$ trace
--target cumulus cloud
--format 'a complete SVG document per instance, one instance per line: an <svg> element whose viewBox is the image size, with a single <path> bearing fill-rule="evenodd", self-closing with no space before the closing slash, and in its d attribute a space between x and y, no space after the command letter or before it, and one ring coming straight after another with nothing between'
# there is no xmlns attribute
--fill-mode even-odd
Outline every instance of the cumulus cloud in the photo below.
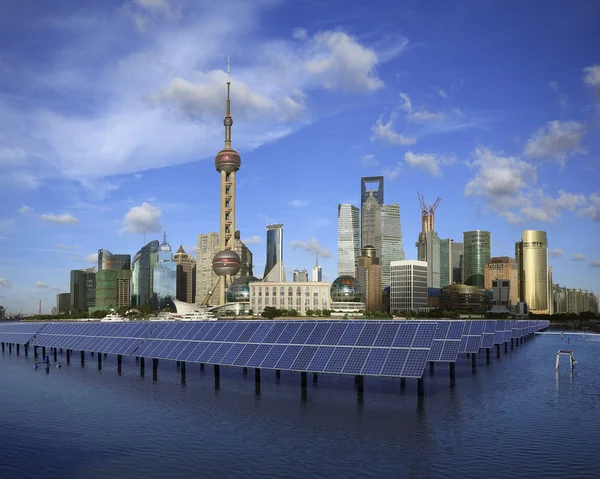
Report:
<svg viewBox="0 0 600 479"><path fill-rule="evenodd" d="M562 163L570 155L582 151L579 146L585 133L584 124L574 121L550 121L546 126L539 129L528 141L524 150L524 155L534 158L540 158L553 159Z"/></svg>
<svg viewBox="0 0 600 479"><path fill-rule="evenodd" d="M4 278L0 278L0 286L5 287L11 287L12 285L12 284L8 279Z"/></svg>
<svg viewBox="0 0 600 479"><path fill-rule="evenodd" d="M311 201L307 200L303 200L295 199L289 203L290 205L291 206L295 208L303 208L309 205Z"/></svg>
<svg viewBox="0 0 600 479"><path fill-rule="evenodd" d="M594 221L600 222L600 194L596 193L591 193L588 198L588 205L580 210L580 215L587 216Z"/></svg>
<svg viewBox="0 0 600 479"><path fill-rule="evenodd" d="M563 255L564 254L564 250L563 249L555 248L549 252L549 257L552 258L557 258Z"/></svg>
<svg viewBox="0 0 600 479"><path fill-rule="evenodd" d="M580 262L586 261L587 257L580 253L574 253L571 257L572 262L573 261Z"/></svg>
<svg viewBox="0 0 600 479"><path fill-rule="evenodd" d="M58 224L76 224L80 222L79 218L76 217L70 214L61 214L57 215L51 214L43 214L39 217L44 221L50 222Z"/></svg>
<svg viewBox="0 0 600 479"><path fill-rule="evenodd" d="M590 262L589 266L593 268L600 268L600 260L594 260Z"/></svg>
<svg viewBox="0 0 600 479"><path fill-rule="evenodd" d="M157 232L162 229L162 225L160 221L161 213L160 209L144 201L141 205L130 208L123 218L124 227L119 231L122 232L140 233L151 232Z"/></svg>
<svg viewBox="0 0 600 479"><path fill-rule="evenodd" d="M46 283L41 281L37 281L35 284L36 289L37 288L41 288L44 289L49 287L50 286Z"/></svg>
<svg viewBox="0 0 600 479"><path fill-rule="evenodd" d="M440 177L442 173L439 165L445 165L454 163L455 159L451 158L440 157L439 155L431 154L416 154L410 151L405 153L404 158L407 164L408 164L412 167L419 168L424 170L433 176Z"/></svg>
<svg viewBox="0 0 600 479"><path fill-rule="evenodd" d="M568 101L567 98L566 94L563 93L560 89L556 81L552 81L548 83L548 87L556 93L558 101L561 106L567 106Z"/></svg>
<svg viewBox="0 0 600 479"><path fill-rule="evenodd" d="M294 28L292 31L292 38L296 39L297 40L303 40L307 38L308 33L306 29L304 28Z"/></svg>
<svg viewBox="0 0 600 479"><path fill-rule="evenodd" d="M150 10L154 12L162 12L166 13L170 12L170 6L168 0L134 0L134 3L143 8Z"/></svg>
<svg viewBox="0 0 600 479"><path fill-rule="evenodd" d="M247 245L258 244L262 244L263 241L262 240L259 236L255 235L254 236L240 240L245 244Z"/></svg>
<svg viewBox="0 0 600 479"><path fill-rule="evenodd" d="M18 211L19 214L22 214L33 213L34 209L29 206L25 205L22 205L20 209Z"/></svg>
<svg viewBox="0 0 600 479"><path fill-rule="evenodd" d="M424 123L435 122L443 120L446 115L441 112L431 112L425 109L415 109L413 108L411 99L409 95L401 92L400 94L401 102L400 109L406 113L406 118L410 121L418 123Z"/></svg>
<svg viewBox="0 0 600 479"><path fill-rule="evenodd" d="M375 156L371 154L367 154L369 155L364 155L362 161L362 165L365 167L370 167L379 165L379 163Z"/></svg>
<svg viewBox="0 0 600 479"><path fill-rule="evenodd" d="M290 242L290 246L293 250L300 249L304 250L309 253L313 254L318 253L322 257L327 258L331 257L331 252L326 248L322 247L319 243L316 238L313 237L307 242L299 240L294 240Z"/></svg>
<svg viewBox="0 0 600 479"><path fill-rule="evenodd" d="M376 122L372 127L372 132L371 141L379 140L394 145L411 145L416 142L416 138L404 135L404 134L396 132L394 128L394 115L393 113L387 123L383 123L383 116L380 116Z"/></svg>
<svg viewBox="0 0 600 479"><path fill-rule="evenodd" d="M593 89L597 99L600 101L600 64L596 64L584 68L583 70L584 74L583 78L584 83Z"/></svg>
<svg viewBox="0 0 600 479"><path fill-rule="evenodd" d="M78 248L78 246L74 246L63 244L57 244L55 245L56 249L57 249L65 251L69 251L74 250Z"/></svg>
<svg viewBox="0 0 600 479"><path fill-rule="evenodd" d="M85 261L92 264L97 264L98 260L98 253L96 252L97 253L93 253L85 257Z"/></svg>
<svg viewBox="0 0 600 479"><path fill-rule="evenodd" d="M402 163L397 163L396 165L391 168L385 168L383 172L384 176L389 179L391 180L395 180L400 174L403 170L402 165Z"/></svg>

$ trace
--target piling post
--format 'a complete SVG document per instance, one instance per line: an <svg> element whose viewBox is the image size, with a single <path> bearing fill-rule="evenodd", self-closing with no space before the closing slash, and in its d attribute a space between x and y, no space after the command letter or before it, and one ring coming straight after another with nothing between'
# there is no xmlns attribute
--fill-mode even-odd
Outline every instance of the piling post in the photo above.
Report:
<svg viewBox="0 0 600 479"><path fill-rule="evenodd" d="M42 348L42 357L44 357L45 359L46 353L46 349L44 345Z"/></svg>
<svg viewBox="0 0 600 479"><path fill-rule="evenodd" d="M434 372L434 362L429 361L431 362L429 363L430 367L430 373L433 374Z"/></svg>
<svg viewBox="0 0 600 479"><path fill-rule="evenodd" d="M255 381L256 383L260 383L261 377L261 372L260 368L255 368Z"/></svg>
<svg viewBox="0 0 600 479"><path fill-rule="evenodd" d="M402 377L401 379L400 377L400 387L402 391L405 389L406 385L406 378Z"/></svg>
<svg viewBox="0 0 600 479"><path fill-rule="evenodd" d="M423 375L422 377L418 378L417 383L418 395L419 397L423 397L425 394L424 379Z"/></svg>
<svg viewBox="0 0 600 479"><path fill-rule="evenodd" d="M181 361L180 364L180 368L181 384L185 384L186 382L186 363L183 361Z"/></svg>
<svg viewBox="0 0 600 479"><path fill-rule="evenodd" d="M145 369L145 358L143 357L139 357L140 371L140 376L143 377L144 377Z"/></svg>
<svg viewBox="0 0 600 479"><path fill-rule="evenodd" d="M500 344L496 344L496 354L497 358L500 357Z"/></svg>
<svg viewBox="0 0 600 479"><path fill-rule="evenodd" d="M486 348L486 363L489 364L490 362L490 348Z"/></svg>
<svg viewBox="0 0 600 479"><path fill-rule="evenodd" d="M117 358L117 371L120 376L122 372L122 355L118 355Z"/></svg>
<svg viewBox="0 0 600 479"><path fill-rule="evenodd" d="M276 370L275 372L276 378L276 379L277 384L280 380L281 371L280 370Z"/></svg>
<svg viewBox="0 0 600 479"><path fill-rule="evenodd" d="M104 358L107 358L107 353L104 353Z"/></svg>
<svg viewBox="0 0 600 479"><path fill-rule="evenodd" d="M25 344L24 347L24 352L26 359L28 356L28 344Z"/></svg>
<svg viewBox="0 0 600 479"><path fill-rule="evenodd" d="M57 362L57 350L58 349L54 348L54 362Z"/></svg>
<svg viewBox="0 0 600 479"><path fill-rule="evenodd" d="M474 371L476 370L477 360L477 356L476 354L472 354L471 357L472 366L472 370Z"/></svg>
<svg viewBox="0 0 600 479"><path fill-rule="evenodd" d="M317 373L313 373L313 384L316 384L318 381L318 375Z"/></svg>
<svg viewBox="0 0 600 479"><path fill-rule="evenodd" d="M305 372L301 372L301 387L302 389L306 389L307 385L307 373Z"/></svg>
<svg viewBox="0 0 600 479"><path fill-rule="evenodd" d="M220 366L217 364L215 364L214 367L214 374L215 378L220 378Z"/></svg>
<svg viewBox="0 0 600 479"><path fill-rule="evenodd" d="M80 351L80 355L81 367L84 367L85 363L85 356L84 351Z"/></svg>
<svg viewBox="0 0 600 479"><path fill-rule="evenodd" d="M455 362L451 362L449 365L450 385L453 386L455 385L455 368L456 364Z"/></svg>
<svg viewBox="0 0 600 479"><path fill-rule="evenodd" d="M99 372L102 368L102 355L103 354L99 353L97 355L98 370Z"/></svg>
<svg viewBox="0 0 600 479"><path fill-rule="evenodd" d="M504 351L506 355L508 352L508 343L506 342L504 342Z"/></svg>
<svg viewBox="0 0 600 479"><path fill-rule="evenodd" d="M157 381L157 377L158 363L158 358L153 358L153 381Z"/></svg>
<svg viewBox="0 0 600 479"><path fill-rule="evenodd" d="M200 371L203 372L204 370L204 363L201 363L200 366Z"/></svg>
<svg viewBox="0 0 600 479"><path fill-rule="evenodd" d="M357 386L357 391L360 393L364 392L364 376L362 375L358 375L355 377L355 381Z"/></svg>
<svg viewBox="0 0 600 479"><path fill-rule="evenodd" d="M66 356L66 362L68 366L70 363L70 351L71 350L67 349Z"/></svg>
<svg viewBox="0 0 600 479"><path fill-rule="evenodd" d="M36 347L34 344L34 358L36 358L37 360L38 354L37 345Z"/></svg>
<svg viewBox="0 0 600 479"><path fill-rule="evenodd" d="M246 376L248 371L246 366L245 368L244 366L243 371L243 375Z"/></svg>
<svg viewBox="0 0 600 479"><path fill-rule="evenodd" d="M16 352L17 356L19 355L20 351L20 344L18 343L16 343Z"/></svg>
<svg viewBox="0 0 600 479"><path fill-rule="evenodd" d="M5 352L5 345L3 341L2 344L2 352Z"/></svg>
<svg viewBox="0 0 600 479"><path fill-rule="evenodd" d="M12 353L12 343L9 343L9 353Z"/></svg>

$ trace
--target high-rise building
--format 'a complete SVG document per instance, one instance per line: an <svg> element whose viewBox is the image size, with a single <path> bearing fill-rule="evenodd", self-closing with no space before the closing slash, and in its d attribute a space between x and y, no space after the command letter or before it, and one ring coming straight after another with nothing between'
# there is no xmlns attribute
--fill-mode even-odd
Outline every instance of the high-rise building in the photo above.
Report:
<svg viewBox="0 0 600 479"><path fill-rule="evenodd" d="M215 232L198 235L198 246L196 260L196 298L197 302L206 304L211 306L215 306L219 304L220 296L220 284L217 283L218 277L212 266L213 260L215 256L220 250L219 234ZM215 290L211 292L212 285L216 285Z"/></svg>
<svg viewBox="0 0 600 479"><path fill-rule="evenodd" d="M158 253L160 245L158 240L153 240L148 243L139 250L134 257L132 263L132 285L131 304L135 307L139 307L151 304L153 292L153 283L154 269L158 259Z"/></svg>
<svg viewBox="0 0 600 479"><path fill-rule="evenodd" d="M130 255L125 255L121 254L115 255L109 251L101 248L98 253L98 265L99 269L96 274L96 302L94 310L105 310L123 307L130 306L131 302L131 283L132 273L130 269L131 261Z"/></svg>
<svg viewBox="0 0 600 479"><path fill-rule="evenodd" d="M405 260L401 261L392 261L391 266L390 309L391 314L399 312L416 311L421 308L428 308L427 281L427 262L411 260Z"/></svg>
<svg viewBox="0 0 600 479"><path fill-rule="evenodd" d="M376 251L373 247L367 246L362 248L361 253L358 259L355 276L361 288L362 296L365 306L365 311L382 311L383 307L382 292L383 294L382 281L382 268L377 255Z"/></svg>
<svg viewBox="0 0 600 479"><path fill-rule="evenodd" d="M5 306L0 305L0 321L2 321L6 319L6 311L4 307ZM52 308L55 309L57 310L57 308Z"/></svg>
<svg viewBox="0 0 600 479"><path fill-rule="evenodd" d="M484 289L492 289L493 281L497 280L501 281L497 288L502 288L502 295L508 290L508 305L515 305L519 302L518 283L518 276L517 265L514 259L505 256L501 257L493 257L484 267Z"/></svg>
<svg viewBox="0 0 600 479"><path fill-rule="evenodd" d="M361 214L361 247L372 246L379 252L381 251L381 206L376 199L372 190L368 190L366 199L361 206L362 209Z"/></svg>
<svg viewBox="0 0 600 479"><path fill-rule="evenodd" d="M235 250L240 258L240 269L238 273L231 278L237 277L250 276L254 275L253 274L253 257L252 253L246 245L242 242L241 237L240 231L236 229L235 236Z"/></svg>
<svg viewBox="0 0 600 479"><path fill-rule="evenodd" d="M463 243L461 242L455 242L451 240L451 246L450 255L452 275L452 279L451 284L458 284L464 282L463 275L463 264L464 260Z"/></svg>
<svg viewBox="0 0 600 479"><path fill-rule="evenodd" d="M314 282L321 282L322 280L322 268L318 263L318 251L316 254L316 261L315 266L312 267L312 276L311 280Z"/></svg>
<svg viewBox="0 0 600 479"><path fill-rule="evenodd" d="M349 204L338 204L338 276L347 275L354 275L358 257L360 253L360 212L358 208Z"/></svg>
<svg viewBox="0 0 600 479"><path fill-rule="evenodd" d="M384 204L384 176L375 176L373 177L361 177L361 209L366 202L371 195L380 206ZM361 230L360 246L363 247L369 245L373 245L373 238L364 238L363 234L365 230L364 231L364 225ZM376 189L367 189L367 185L376 184ZM362 211L360 216L363 216Z"/></svg>
<svg viewBox="0 0 600 479"><path fill-rule="evenodd" d="M432 230L426 233L425 238L427 270L427 284L428 288L441 289L441 241L438 234Z"/></svg>
<svg viewBox="0 0 600 479"><path fill-rule="evenodd" d="M105 249L98 249L98 271L105 270L122 270L131 271L131 256L128 254L113 254L109 251Z"/></svg>
<svg viewBox="0 0 600 479"><path fill-rule="evenodd" d="M599 310L598 296L593 293L586 290L562 287L558 284L552 284L553 293L552 295L554 304L553 308L554 314L558 314L573 313L578 314L582 312L592 312L598 314Z"/></svg>
<svg viewBox="0 0 600 479"><path fill-rule="evenodd" d="M94 267L82 270L71 270L70 275L70 294L69 298L70 302L69 309L72 313L83 312L87 312L89 308L95 306L96 286L96 272Z"/></svg>
<svg viewBox="0 0 600 479"><path fill-rule="evenodd" d="M236 173L241 165L241 158L238 152L231 148L231 127L233 123L230 107L230 66L228 58L228 72L226 106L226 114L224 119L225 133L225 142L224 149L217 153L215 160L215 166L221 177L220 200L220 250L213 258L213 269L219 278L220 287L218 292L219 304L226 304L226 292L234 277L241 269L241 260L235 249L235 213L236 191ZM207 297L201 303L206 304L211 298ZM216 288L216 283L210 288L213 293Z"/></svg>
<svg viewBox="0 0 600 479"><path fill-rule="evenodd" d="M548 248L546 232L535 230L524 230L522 234L522 241L515 243L515 255L517 264L519 295L519 300L527 303L530 312L537 314L551 314L551 304L552 286L550 280L551 274L548 267Z"/></svg>
<svg viewBox="0 0 600 479"><path fill-rule="evenodd" d="M464 257L463 261L464 269L463 274L464 284L484 288L484 270L485 264L491 259L491 233L487 231L478 230L463 232L463 241Z"/></svg>
<svg viewBox="0 0 600 479"><path fill-rule="evenodd" d="M70 293L61 293L57 294L57 303L56 307L58 311L58 314L65 314L69 313L70 305Z"/></svg>
<svg viewBox="0 0 600 479"><path fill-rule="evenodd" d="M174 256L174 259L177 265L176 298L177 299L189 303L195 303L195 298L196 286L195 282L196 278L196 263L194 258L185 251L181 244Z"/></svg>
<svg viewBox="0 0 600 479"><path fill-rule="evenodd" d="M303 270L295 269L293 273L293 282L308 282L308 273L306 269Z"/></svg>
<svg viewBox="0 0 600 479"><path fill-rule="evenodd" d="M153 309L157 310L161 310L167 307L173 309L174 305L173 300L176 296L177 263L174 260L171 246L167 241L165 231L163 241L160 245L158 256L158 260L154 268L154 278L152 302Z"/></svg>
<svg viewBox="0 0 600 479"><path fill-rule="evenodd" d="M453 239L440 239L440 289L452 283L453 276L452 275L452 268L451 255Z"/></svg>
<svg viewBox="0 0 600 479"><path fill-rule="evenodd" d="M266 259L266 263L263 277L263 281L274 282L286 282L284 263L283 260L283 224L272 224L267 226Z"/></svg>
<svg viewBox="0 0 600 479"><path fill-rule="evenodd" d="M400 206L397 204L385 204L380 206L381 246L381 250L377 250L382 268L382 285L384 288L389 287L391 283L390 276L390 265L391 261L399 261L405 259L401 229L400 214Z"/></svg>

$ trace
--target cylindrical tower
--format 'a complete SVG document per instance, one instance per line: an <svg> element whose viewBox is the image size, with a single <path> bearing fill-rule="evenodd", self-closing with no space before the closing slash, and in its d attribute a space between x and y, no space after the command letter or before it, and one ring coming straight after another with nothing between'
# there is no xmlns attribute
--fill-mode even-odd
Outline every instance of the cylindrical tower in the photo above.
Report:
<svg viewBox="0 0 600 479"><path fill-rule="evenodd" d="M235 208L236 174L242 164L240 156L231 146L231 127L233 123L230 108L230 64L228 58L228 71L226 113L223 123L225 127L225 147L215 156L215 166L221 177L220 200L220 242L221 250L213 259L213 270L221 278L220 297L220 304L224 304L228 287L231 282L231 277L239 272L241 263L239 256L235 251L235 241L234 237L235 229Z"/></svg>
<svg viewBox="0 0 600 479"><path fill-rule="evenodd" d="M549 301L551 285L549 283L548 250L547 236L545 231L531 230L524 230L522 234L522 242L519 268L524 296L521 300L527 302L529 310L533 313L540 314L550 314L550 306Z"/></svg>

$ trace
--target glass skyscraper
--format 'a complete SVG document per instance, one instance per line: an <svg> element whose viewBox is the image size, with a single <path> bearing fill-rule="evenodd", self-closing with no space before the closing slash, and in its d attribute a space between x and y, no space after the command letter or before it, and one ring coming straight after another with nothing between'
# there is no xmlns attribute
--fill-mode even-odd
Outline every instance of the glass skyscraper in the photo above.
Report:
<svg viewBox="0 0 600 479"><path fill-rule="evenodd" d="M348 275L349 276L355 276L358 257L360 253L360 212L358 208L349 204L338 204L338 276Z"/></svg>
<svg viewBox="0 0 600 479"><path fill-rule="evenodd" d="M137 307L151 304L153 289L153 282L154 268L158 260L158 254L160 246L158 240L153 240L140 249L136 254L132 262L132 296L131 301L132 305Z"/></svg>
<svg viewBox="0 0 600 479"><path fill-rule="evenodd" d="M406 259L404 254L400 218L400 209L399 204L385 204L380 206L381 248L377 253L380 259L382 268L382 284L384 288L391 286L390 269L390 265L391 261L400 261Z"/></svg>
<svg viewBox="0 0 600 479"><path fill-rule="evenodd" d="M166 240L166 234L165 232L163 243L161 243L158 253L158 259L154 269L153 288L152 305L154 310L161 310L167 307L174 309L174 305L171 299L176 298L177 264L174 260L172 249Z"/></svg>
<svg viewBox="0 0 600 479"><path fill-rule="evenodd" d="M552 314L552 307L551 303L552 287L550 276L550 270L548 266L548 245L546 232L534 230L524 230L522 234L522 241L515 244L515 253L517 265L520 301L526 301L530 312L537 314Z"/></svg>
<svg viewBox="0 0 600 479"><path fill-rule="evenodd" d="M487 231L477 230L463 233L464 265L464 284L484 288L484 270L485 264L487 264L491 257L491 233Z"/></svg>
<svg viewBox="0 0 600 479"><path fill-rule="evenodd" d="M131 279L132 275L130 269L131 259L130 255L125 255L121 254L115 255L105 249L98 250L98 270L96 274L96 301L94 310L104 310L129 306L131 301Z"/></svg>
<svg viewBox="0 0 600 479"><path fill-rule="evenodd" d="M273 224L268 226L267 227L267 242L266 263L264 272L263 281L278 282L285 282L285 272L282 255L283 253L283 224Z"/></svg>

